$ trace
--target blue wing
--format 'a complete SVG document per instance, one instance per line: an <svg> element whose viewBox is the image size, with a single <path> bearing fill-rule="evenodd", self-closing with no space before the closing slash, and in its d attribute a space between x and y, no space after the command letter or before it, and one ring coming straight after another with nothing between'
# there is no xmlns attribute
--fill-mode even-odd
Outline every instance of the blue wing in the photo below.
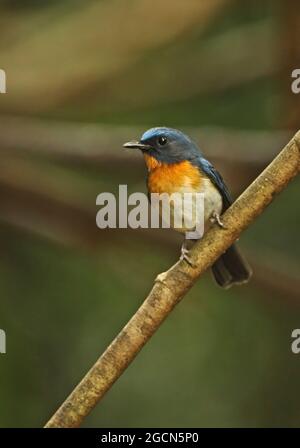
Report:
<svg viewBox="0 0 300 448"><path fill-rule="evenodd" d="M199 169L203 171L211 180L215 186L216 186L222 197L223 201L223 211L225 211L232 203L233 202L231 196L225 183L222 177L209 161L202 157L198 157L196 162Z"/></svg>

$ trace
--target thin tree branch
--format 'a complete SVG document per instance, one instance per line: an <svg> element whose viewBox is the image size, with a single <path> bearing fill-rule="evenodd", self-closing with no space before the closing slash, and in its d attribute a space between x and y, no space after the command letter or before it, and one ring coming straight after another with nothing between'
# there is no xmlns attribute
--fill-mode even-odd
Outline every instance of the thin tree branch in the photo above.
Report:
<svg viewBox="0 0 300 448"><path fill-rule="evenodd" d="M110 2L85 1L73 6L70 14L59 13L59 2L50 8L46 8L38 14L26 14L26 21L23 14L10 14L9 22L15 31L12 36L6 26L1 29L1 35L9 39L10 45L0 45L0 58L9 68L14 81L14 88L1 100L0 107L2 111L9 110L19 113L23 111L37 112L44 111L62 104L70 103L79 98L82 104L84 93L90 93L89 98L96 92L101 92L102 105L112 103L109 99L110 90L105 81L114 77L142 59L144 54L166 46L196 29L204 31L220 11L228 4L230 0L214 0L190 1L188 8L184 6L182 0L166 0L162 2L150 0L132 1L130 6L121 0ZM156 6L159 12L156 18L155 34L153 30L153 24L147 19ZM43 26L43 30L38 39L32 29ZM110 23L117 24L112 34ZM20 66L22 66L22 77L17 76ZM59 16L60 20L50 20L55 14ZM60 51L53 53L53 49L59 47ZM62 46L61 28L64 30ZM26 64L22 63L26 53ZM76 33L80 27L83 33ZM108 102L103 101L103 97L108 98ZM168 19L168 27L164 25ZM90 86L94 86L92 93ZM61 70L56 70L59 65ZM78 88L79 83L81 94Z"/></svg>
<svg viewBox="0 0 300 448"><path fill-rule="evenodd" d="M150 293L142 305L87 374L46 425L46 427L78 427L84 419L120 376L174 308L198 279L213 263L267 207L279 192L285 188L291 179L295 177L300 171L300 131L295 136L274 160L225 213L222 218L225 228L221 229L216 226L212 227L203 238L195 244L190 253L193 267L189 266L185 261L178 262L166 272L158 276Z"/></svg>
<svg viewBox="0 0 300 448"><path fill-rule="evenodd" d="M84 162L101 167L105 161L125 163L139 162L140 158L136 152L120 151L120 148L129 135L139 136L144 130L142 127L102 125L90 123L60 122L38 118L18 117L2 115L0 122L0 152L13 152L45 156L59 160ZM195 139L205 151L206 156L214 160L224 161L234 164L259 165L266 164L273 159L285 142L291 137L292 133L285 131L261 131L235 130L218 127L188 127L186 132Z"/></svg>

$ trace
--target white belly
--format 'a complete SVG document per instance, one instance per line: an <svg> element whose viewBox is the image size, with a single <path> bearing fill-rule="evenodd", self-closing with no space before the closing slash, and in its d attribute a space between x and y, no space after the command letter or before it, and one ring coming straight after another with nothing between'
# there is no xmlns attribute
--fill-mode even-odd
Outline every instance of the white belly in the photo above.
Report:
<svg viewBox="0 0 300 448"><path fill-rule="evenodd" d="M195 230L199 224L199 213L196 212L196 195L193 189L189 185L176 192L177 194L177 199L169 201L170 219L170 226L175 230L182 233L189 231ZM198 193L203 193L204 197L204 202L202 211L203 215L200 217L203 221L205 232L211 224L210 219L214 212L221 215L223 205L222 204L222 199L221 195L215 186L207 179L203 179L202 182L201 188ZM185 212L185 219L181 219L183 213L182 209L183 199L184 198L184 210L188 210L187 215ZM190 195L184 196L184 193L190 193ZM176 223L180 223L180 225L176 225ZM161 207L160 212L161 214Z"/></svg>
<svg viewBox="0 0 300 448"><path fill-rule="evenodd" d="M212 184L210 180L204 179L203 183L204 203L204 216L205 226L209 227L211 215L215 212L220 215L222 212L223 204L222 197L220 193L216 187Z"/></svg>

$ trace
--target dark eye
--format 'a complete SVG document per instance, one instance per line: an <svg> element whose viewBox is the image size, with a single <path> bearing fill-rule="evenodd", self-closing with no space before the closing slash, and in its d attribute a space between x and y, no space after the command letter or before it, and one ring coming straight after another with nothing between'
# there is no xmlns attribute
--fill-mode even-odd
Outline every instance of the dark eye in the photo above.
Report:
<svg viewBox="0 0 300 448"><path fill-rule="evenodd" d="M164 146L167 142L167 137L163 136L161 136L158 138L158 142L160 146Z"/></svg>

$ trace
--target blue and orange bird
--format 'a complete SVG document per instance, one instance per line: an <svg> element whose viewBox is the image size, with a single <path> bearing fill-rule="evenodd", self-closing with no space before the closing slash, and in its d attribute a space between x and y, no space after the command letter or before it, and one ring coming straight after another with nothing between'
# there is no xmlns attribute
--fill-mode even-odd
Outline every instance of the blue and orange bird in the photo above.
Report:
<svg viewBox="0 0 300 448"><path fill-rule="evenodd" d="M142 151L148 171L147 184L149 193L166 193L170 195L174 193L193 193L198 192L204 194L204 217L205 231L209 228L212 222L216 222L219 226L223 226L220 216L232 203L230 194L221 176L209 161L204 158L195 142L181 131L165 127L157 127L148 130L144 133L139 141L134 141L123 144L124 148L136 148ZM251 275L251 269L234 244L212 265L212 272L217 284L226 289L234 284L241 284L247 282ZM185 259L189 263L187 244L185 239L181 251L181 259Z"/></svg>

